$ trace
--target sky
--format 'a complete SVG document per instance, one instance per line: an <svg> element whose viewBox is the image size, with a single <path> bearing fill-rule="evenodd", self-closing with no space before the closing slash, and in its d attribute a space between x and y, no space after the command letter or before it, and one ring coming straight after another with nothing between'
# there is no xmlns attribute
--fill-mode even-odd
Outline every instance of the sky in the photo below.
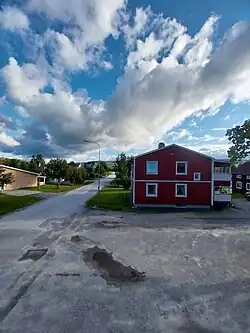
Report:
<svg viewBox="0 0 250 333"><path fill-rule="evenodd" d="M99 142L103 161L114 159L120 151L133 155L157 148L158 142L175 143L218 158L226 157L230 145L225 134L227 129L242 124L244 120L249 118L250 78L250 0L209 0L150 0L139 1L133 0L0 0L0 156L29 158L33 154L41 153L47 158L59 157L80 162L97 158L97 144L86 144L84 140Z"/></svg>

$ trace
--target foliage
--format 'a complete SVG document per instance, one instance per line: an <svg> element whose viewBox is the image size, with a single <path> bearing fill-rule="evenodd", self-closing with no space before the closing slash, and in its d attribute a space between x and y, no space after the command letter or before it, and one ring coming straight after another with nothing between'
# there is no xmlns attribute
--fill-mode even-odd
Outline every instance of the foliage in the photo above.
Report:
<svg viewBox="0 0 250 333"><path fill-rule="evenodd" d="M60 182L63 180L61 179L65 179L67 175L69 166L68 165L66 160L65 159L55 158L56 159L52 159L47 163L46 167L45 172L48 178L57 179L57 186L59 189Z"/></svg>
<svg viewBox="0 0 250 333"><path fill-rule="evenodd" d="M101 161L100 163L102 168L104 171L104 173L109 171L109 168L106 162L105 161Z"/></svg>
<svg viewBox="0 0 250 333"><path fill-rule="evenodd" d="M28 170L31 171L30 168L30 163L27 161L19 159L9 158L1 158L0 160L0 164L1 164L12 167L24 170Z"/></svg>
<svg viewBox="0 0 250 333"><path fill-rule="evenodd" d="M11 172L7 172L2 168L0 168L0 183L4 188L4 185L11 184L14 182L14 177L12 173Z"/></svg>
<svg viewBox="0 0 250 333"><path fill-rule="evenodd" d="M104 187L99 194L97 194L87 201L87 206L90 207L96 206L98 208L102 209L119 210L128 211L132 211L131 204L132 206L131 199L131 192L129 191L124 191L122 188Z"/></svg>
<svg viewBox="0 0 250 333"><path fill-rule="evenodd" d="M11 196L3 194L0 194L0 215L9 213L14 211L18 209L24 208L24 207L34 203L41 200L42 199L32 196Z"/></svg>
<svg viewBox="0 0 250 333"><path fill-rule="evenodd" d="M30 161L30 166L29 164L30 171L32 171L40 174L44 172L45 168L45 161L41 153L36 155L32 155L32 157Z"/></svg>
<svg viewBox="0 0 250 333"><path fill-rule="evenodd" d="M230 129L227 130L226 135L228 138L232 143L233 144L228 151L228 155L230 159L232 164L236 164L240 162L249 155L250 155L250 120L246 120L243 125L239 126L235 126L234 128Z"/></svg>
<svg viewBox="0 0 250 333"><path fill-rule="evenodd" d="M124 187L124 189L129 189L130 187L131 170L133 162L133 158L132 156L128 156L128 157L123 153L122 153L117 157L115 166L117 182L117 186L121 186L120 185Z"/></svg>
<svg viewBox="0 0 250 333"><path fill-rule="evenodd" d="M84 183L87 178L87 174L84 168L80 167L81 168L78 168L74 166L70 166L67 173L66 180L70 181L71 183L75 185L79 185L84 184Z"/></svg>

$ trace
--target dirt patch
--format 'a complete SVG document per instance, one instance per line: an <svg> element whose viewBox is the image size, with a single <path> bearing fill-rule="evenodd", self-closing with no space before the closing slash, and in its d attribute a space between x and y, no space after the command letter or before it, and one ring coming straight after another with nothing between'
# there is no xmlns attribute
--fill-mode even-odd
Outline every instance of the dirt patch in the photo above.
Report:
<svg viewBox="0 0 250 333"><path fill-rule="evenodd" d="M116 221L108 221L102 220L104 221L100 221L95 224L95 227L100 228L115 228L122 227L127 226L125 225L127 224Z"/></svg>
<svg viewBox="0 0 250 333"><path fill-rule="evenodd" d="M105 249L102 249L96 246L95 247L87 249L87 251L83 251L84 259L86 263L90 264L99 271L101 276L109 283L116 282L136 282L141 281L145 279L145 272L140 272L133 268L132 267L123 265L122 263L114 259L112 253L108 253Z"/></svg>
<svg viewBox="0 0 250 333"><path fill-rule="evenodd" d="M38 260L47 253L48 249L49 248L45 248L43 249L35 249L29 250L18 260L21 261L22 261L30 259L34 261L36 261Z"/></svg>

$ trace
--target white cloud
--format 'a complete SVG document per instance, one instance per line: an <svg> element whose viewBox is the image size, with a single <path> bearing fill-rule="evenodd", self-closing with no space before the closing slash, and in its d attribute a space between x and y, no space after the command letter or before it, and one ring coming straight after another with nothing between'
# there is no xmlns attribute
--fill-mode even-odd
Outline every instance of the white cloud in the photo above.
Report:
<svg viewBox="0 0 250 333"><path fill-rule="evenodd" d="M113 67L112 63L108 61L104 61L101 63L101 67L105 69L106 70L111 70Z"/></svg>
<svg viewBox="0 0 250 333"><path fill-rule="evenodd" d="M46 84L47 80L45 72L37 66L33 64L24 64L21 68L17 62L14 58L9 58L9 64L3 68L3 73L6 83L8 87L8 92L11 97L19 102L27 103L35 96L39 95L41 90Z"/></svg>
<svg viewBox="0 0 250 333"><path fill-rule="evenodd" d="M54 66L58 66L64 69L72 70L87 69L89 63L99 62L100 53L104 50L103 45L107 37L111 35L115 37L118 33L119 26L121 21L121 14L126 0L88 0L84 1L80 0L65 1L57 0L30 0L28 4L28 10L43 13L49 18L53 20L59 20L65 24L70 24L70 28L65 28L63 32L58 32L50 29L46 34L46 40L52 49L53 55Z"/></svg>
<svg viewBox="0 0 250 333"><path fill-rule="evenodd" d="M103 147L111 147L118 150L126 150L149 146L162 138L165 133L181 123L186 118L200 111L200 116L208 114L216 114L221 106L229 99L235 102L250 99L250 44L249 40L250 26L234 26L226 34L218 48L212 52L212 35L217 18L210 17L199 33L193 38L188 35L185 27L173 20L154 15L150 25L154 30L135 42L135 49L129 51L128 65L123 76L119 78L116 89L107 101L93 101L84 93L74 94L61 78L55 77L53 71L42 70L40 65L32 64L18 65L15 59L11 58L9 63L3 70L7 90L9 95L25 108L34 121L33 128L29 130L29 138L23 138L22 145L34 144L33 136L37 135L39 126L43 126L39 140L44 140L46 149L50 143L59 153L74 154L84 152L86 148L83 141L85 138L99 141ZM93 14L90 19L84 11L89 7L89 2L75 1L75 7L72 3L44 0L40 1L32 0L29 5L34 9L44 13L52 19L62 20L75 26L71 37L57 32L52 32L53 40L62 41L62 47L52 49L52 56L55 66L60 64L62 70L79 68L85 69L93 52L86 52L86 45L90 46L94 43L104 43L106 37L117 33L119 25L119 12L123 7L123 1L93 1ZM47 83L54 87L53 93L42 92ZM188 135L188 130L184 130L179 133L183 139ZM180 55L185 58L185 62L177 62ZM206 141L212 141L212 137L205 137ZM45 133L51 135L48 141Z"/></svg>
<svg viewBox="0 0 250 333"><path fill-rule="evenodd" d="M127 46L128 47L132 47L135 42L136 41L138 36L139 36L145 32L146 25L152 13L149 7L145 8L147 9L141 8L136 8L136 14L134 20L134 24L131 26L127 24L124 28L124 34Z"/></svg>
<svg viewBox="0 0 250 333"><path fill-rule="evenodd" d="M213 128L212 131L221 131L226 132L227 128Z"/></svg>
<svg viewBox="0 0 250 333"><path fill-rule="evenodd" d="M0 144L2 144L10 147L14 147L19 145L19 142L18 142L13 138L5 133L6 132L1 131L1 127L0 130Z"/></svg>
<svg viewBox="0 0 250 333"><path fill-rule="evenodd" d="M232 117L230 115L226 115L224 119L227 120L228 120Z"/></svg>
<svg viewBox="0 0 250 333"><path fill-rule="evenodd" d="M26 109L22 106L16 105L14 108L14 109L20 116L25 118L29 116L29 115Z"/></svg>
<svg viewBox="0 0 250 333"><path fill-rule="evenodd" d="M14 32L14 31L27 30L29 29L29 20L27 16L19 9L15 7L4 7L2 11L0 11L0 27L11 31Z"/></svg>

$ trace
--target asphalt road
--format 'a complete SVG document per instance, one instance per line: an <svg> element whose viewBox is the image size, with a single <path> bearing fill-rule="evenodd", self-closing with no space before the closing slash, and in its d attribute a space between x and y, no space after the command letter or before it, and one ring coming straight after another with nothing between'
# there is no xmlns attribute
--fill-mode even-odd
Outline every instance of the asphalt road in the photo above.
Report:
<svg viewBox="0 0 250 333"><path fill-rule="evenodd" d="M204 229L182 215L141 215L90 211L81 216L77 216L61 234L57 241L51 245L47 254L35 263L31 262L23 276L17 282L12 291L2 297L5 302L10 298L10 306L5 306L2 312L0 306L0 321L2 316L1 333L16 333L20 332L35 333L68 333L73 332L112 333L246 333L250 332L250 270L249 266L250 246L250 229L247 225ZM117 261L147 273L145 281L135 282L107 281L96 265L84 262L82 252L95 246L105 249L112 254ZM81 237L78 243L71 241L71 236L77 234ZM173 219L182 220L182 225L173 226Z"/></svg>
<svg viewBox="0 0 250 333"><path fill-rule="evenodd" d="M93 183L58 196L53 197L37 203L22 210L0 218L0 264L8 262L20 256L21 251L31 244L33 239L41 233L43 234L52 225L57 225L61 229L65 227L67 223L71 223L71 215L81 212L86 201L97 192L98 182ZM101 180L101 186L103 186L112 180L112 176L111 176Z"/></svg>

